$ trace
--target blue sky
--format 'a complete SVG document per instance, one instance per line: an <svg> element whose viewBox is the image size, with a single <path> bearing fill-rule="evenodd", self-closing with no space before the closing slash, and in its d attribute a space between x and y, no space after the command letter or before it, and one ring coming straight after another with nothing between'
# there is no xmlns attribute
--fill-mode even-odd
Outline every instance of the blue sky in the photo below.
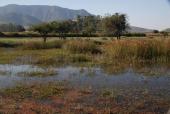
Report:
<svg viewBox="0 0 170 114"><path fill-rule="evenodd" d="M170 3L166 2L169 0L1 0L0 5L1 6L8 4L14 4L39 5L55 5L67 8L74 9L84 9L88 11L93 14L99 15L103 15L103 16L108 13L111 14L115 13L116 12L124 13L128 15L129 24L141 27L158 29L160 30L166 28L170 28Z"/></svg>

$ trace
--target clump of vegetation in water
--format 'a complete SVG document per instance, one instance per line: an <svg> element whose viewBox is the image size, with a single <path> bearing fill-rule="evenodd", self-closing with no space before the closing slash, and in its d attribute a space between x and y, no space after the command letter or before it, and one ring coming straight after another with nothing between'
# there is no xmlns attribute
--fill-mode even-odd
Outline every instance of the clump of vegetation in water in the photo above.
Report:
<svg viewBox="0 0 170 114"><path fill-rule="evenodd" d="M4 94L2 95L7 96L17 100L20 100L28 98L41 99L46 99L50 97L55 95L59 96L63 94L65 90L64 86L60 83L49 83L47 84L40 84L26 85L22 85L22 84L12 88L4 89L6 90L1 90L1 94Z"/></svg>
<svg viewBox="0 0 170 114"><path fill-rule="evenodd" d="M52 76L56 76L57 75L57 71L53 69L48 69L44 71L37 71L25 72L21 72L16 75L22 76L26 76L35 77L43 77Z"/></svg>
<svg viewBox="0 0 170 114"><path fill-rule="evenodd" d="M11 73L7 71L4 71L0 70L0 74L1 76L5 76Z"/></svg>

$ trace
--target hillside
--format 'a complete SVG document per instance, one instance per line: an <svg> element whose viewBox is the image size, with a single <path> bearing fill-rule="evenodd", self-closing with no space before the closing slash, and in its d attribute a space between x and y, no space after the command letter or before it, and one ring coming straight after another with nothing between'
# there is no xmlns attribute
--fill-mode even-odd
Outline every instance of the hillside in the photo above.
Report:
<svg viewBox="0 0 170 114"><path fill-rule="evenodd" d="M128 29L129 32L134 33L148 33L154 31L151 29L144 28L132 26L131 26L129 31Z"/></svg>
<svg viewBox="0 0 170 114"><path fill-rule="evenodd" d="M21 24L25 26L31 24L33 24L41 22L47 22L57 20L63 20L74 19L78 16L76 15L85 16L91 15L91 14L84 10L74 10L60 7L56 6L38 5L19 5L11 4L6 6L0 7L0 23L6 23L10 22L12 23Z"/></svg>
<svg viewBox="0 0 170 114"><path fill-rule="evenodd" d="M12 23L20 25L29 25L41 23L41 21L34 17L28 15L24 15L15 13L9 13L7 14L0 14L0 24L5 24Z"/></svg>
<svg viewBox="0 0 170 114"><path fill-rule="evenodd" d="M170 28L168 28L162 31L170 32Z"/></svg>

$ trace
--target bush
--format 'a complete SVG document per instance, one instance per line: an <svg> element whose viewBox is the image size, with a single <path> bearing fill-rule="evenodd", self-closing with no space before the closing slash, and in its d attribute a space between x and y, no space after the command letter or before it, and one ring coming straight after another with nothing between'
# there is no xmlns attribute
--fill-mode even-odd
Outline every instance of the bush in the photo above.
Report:
<svg viewBox="0 0 170 114"><path fill-rule="evenodd" d="M0 32L0 37L5 36L4 33Z"/></svg>
<svg viewBox="0 0 170 114"><path fill-rule="evenodd" d="M10 48L14 48L18 47L22 45L20 42L7 40L3 41L4 40L0 41L0 47Z"/></svg>
<svg viewBox="0 0 170 114"><path fill-rule="evenodd" d="M9 43L4 42L0 42L0 47L10 48L14 48L20 46L22 44L18 43L14 43L10 42L12 43L7 42Z"/></svg>
<svg viewBox="0 0 170 114"><path fill-rule="evenodd" d="M124 36L129 37L146 37L146 34L142 33L127 33L125 34L124 35Z"/></svg>
<svg viewBox="0 0 170 114"><path fill-rule="evenodd" d="M20 34L16 32L8 32L10 33L6 33L5 36L8 37L20 37Z"/></svg>

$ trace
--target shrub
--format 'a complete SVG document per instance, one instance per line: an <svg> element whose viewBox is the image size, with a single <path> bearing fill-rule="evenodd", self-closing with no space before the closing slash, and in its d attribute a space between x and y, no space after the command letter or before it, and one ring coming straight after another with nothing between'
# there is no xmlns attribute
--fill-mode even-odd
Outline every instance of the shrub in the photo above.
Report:
<svg viewBox="0 0 170 114"><path fill-rule="evenodd" d="M16 32L10 32L5 34L7 38L8 37L20 37L20 34Z"/></svg>
<svg viewBox="0 0 170 114"><path fill-rule="evenodd" d="M3 37L1 36L5 36L4 33L0 32L0 36Z"/></svg>
<svg viewBox="0 0 170 114"><path fill-rule="evenodd" d="M8 40L4 41L0 41L0 47L11 48L13 48L18 47L22 45L20 42L10 41L11 40Z"/></svg>
<svg viewBox="0 0 170 114"><path fill-rule="evenodd" d="M145 37L147 35L143 33L127 33L125 34L124 35L124 36L129 37Z"/></svg>

